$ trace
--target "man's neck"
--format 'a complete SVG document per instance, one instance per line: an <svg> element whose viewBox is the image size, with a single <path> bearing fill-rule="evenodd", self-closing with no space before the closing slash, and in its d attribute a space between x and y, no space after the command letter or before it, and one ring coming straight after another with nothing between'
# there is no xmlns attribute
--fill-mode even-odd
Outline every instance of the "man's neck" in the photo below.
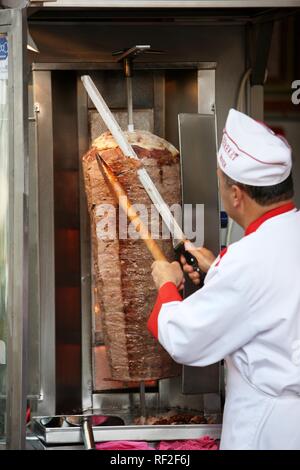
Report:
<svg viewBox="0 0 300 470"><path fill-rule="evenodd" d="M262 206L254 202L250 204L242 219L239 224L241 225L244 230L252 223L256 220L261 217L266 213L274 209L282 206L289 203L293 202L291 198L288 200L282 201L277 203L266 206Z"/></svg>

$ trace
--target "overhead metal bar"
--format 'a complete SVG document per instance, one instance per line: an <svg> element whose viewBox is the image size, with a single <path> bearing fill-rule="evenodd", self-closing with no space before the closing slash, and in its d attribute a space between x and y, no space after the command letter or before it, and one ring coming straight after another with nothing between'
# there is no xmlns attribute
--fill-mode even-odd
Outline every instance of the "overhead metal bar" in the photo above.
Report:
<svg viewBox="0 0 300 470"><path fill-rule="evenodd" d="M100 70L122 70L122 65L117 62L66 62L48 63L32 63L32 71L37 71L70 70L81 70L86 71L93 70L91 71ZM135 70L166 70L189 69L208 70L215 69L217 65L216 62L200 62L189 61L185 62L135 62Z"/></svg>
<svg viewBox="0 0 300 470"><path fill-rule="evenodd" d="M91 7L116 8L232 8L267 7L293 7L300 6L300 0L286 0L284 3L280 0L185 0L183 3L182 0L92 0L43 0L31 0L29 5L44 5L48 7L82 7L87 8Z"/></svg>

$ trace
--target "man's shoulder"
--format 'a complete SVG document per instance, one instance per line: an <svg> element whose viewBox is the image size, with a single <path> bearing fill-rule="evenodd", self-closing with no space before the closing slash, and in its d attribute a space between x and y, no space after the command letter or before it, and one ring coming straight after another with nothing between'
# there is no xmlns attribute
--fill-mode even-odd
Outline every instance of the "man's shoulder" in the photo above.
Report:
<svg viewBox="0 0 300 470"><path fill-rule="evenodd" d="M245 236L237 241L230 244L223 252L220 257L220 265L226 263L230 263L234 262L242 265L246 265L253 262L255 257L260 256L260 252L264 250L261 243L260 237L255 237Z"/></svg>

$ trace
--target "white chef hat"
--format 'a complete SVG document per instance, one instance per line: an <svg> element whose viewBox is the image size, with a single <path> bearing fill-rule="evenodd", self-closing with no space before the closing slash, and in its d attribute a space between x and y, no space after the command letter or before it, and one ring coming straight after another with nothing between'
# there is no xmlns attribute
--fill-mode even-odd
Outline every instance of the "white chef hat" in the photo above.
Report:
<svg viewBox="0 0 300 470"><path fill-rule="evenodd" d="M234 109L230 109L227 119L220 148L218 154L218 162L219 166L224 173L234 180L238 182L253 186L269 186L277 184L283 181L289 176L292 166L292 156L291 148L285 139L281 136L277 135L267 126Z"/></svg>

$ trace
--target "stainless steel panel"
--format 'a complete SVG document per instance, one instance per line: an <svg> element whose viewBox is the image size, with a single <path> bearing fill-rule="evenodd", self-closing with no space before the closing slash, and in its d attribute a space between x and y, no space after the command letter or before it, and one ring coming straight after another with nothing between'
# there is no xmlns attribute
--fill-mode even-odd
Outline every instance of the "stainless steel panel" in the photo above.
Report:
<svg viewBox="0 0 300 470"><path fill-rule="evenodd" d="M39 265L39 219L38 188L38 171L37 150L38 128L38 118L34 108L33 97L33 87L31 81L28 91L29 105L28 109L29 115L29 329L28 341L29 339L28 358L28 395L31 399L31 409L40 397L41 390L40 375L40 357L41 345L40 330L41 326L40 321L40 288Z"/></svg>
<svg viewBox="0 0 300 470"><path fill-rule="evenodd" d="M133 426L107 427L100 429L93 427L94 437L96 442L120 440L147 441L194 439L209 435L211 438L220 439L221 435L221 425L184 425L146 426ZM59 444L60 442L69 443L73 442L78 443L82 442L82 437L80 430L69 432L64 430L61 434L50 431L45 434L38 434L39 437L49 443L55 443Z"/></svg>
<svg viewBox="0 0 300 470"><path fill-rule="evenodd" d="M109 72L105 71L101 71L93 72L90 74L97 87L105 98L105 100L110 109L123 109L127 111L127 102L126 79L123 71L120 71L111 69ZM149 71L139 70L135 71L135 63L134 65L132 81L133 93L133 106L134 110L153 108L153 72ZM94 107L94 106L89 97L88 104L89 109Z"/></svg>
<svg viewBox="0 0 300 470"><path fill-rule="evenodd" d="M107 441L128 440L141 441L139 440L154 442L152 441L186 439L196 439L209 434L210 438L220 439L222 426L218 424L209 425L205 424L196 424L194 425L140 425L108 426L93 426L93 431L95 442ZM80 428L72 427L68 427L48 428L42 425L40 421L44 417L36 417L33 421L32 428L32 432L40 439L47 444L77 444L82 443L82 434Z"/></svg>
<svg viewBox="0 0 300 470"><path fill-rule="evenodd" d="M92 4L90 0L44 0L43 4L48 7L100 7L131 8L129 7L149 8L153 7L160 8L182 8L182 0L93 0ZM282 0L185 0L184 5L185 8L232 8L237 7L241 8L258 7L286 7L299 6L299 0L286 0L283 6ZM35 5L37 2L42 3L38 0L31 0L30 4Z"/></svg>
<svg viewBox="0 0 300 470"><path fill-rule="evenodd" d="M133 111L133 120L135 129L142 129L153 133L154 129L154 114L153 109L138 109ZM99 111L89 110L88 120L90 129L90 142L91 142L102 134L102 133L107 131L107 127L98 112ZM126 110L114 110L113 114L118 123L123 130L127 130L128 120L128 114Z"/></svg>
<svg viewBox="0 0 300 470"><path fill-rule="evenodd" d="M13 19L13 12L8 10L3 10L5 11L1 11L0 20L0 27L5 29L2 31L7 32L9 28L5 27L7 28L4 27L6 26L11 27Z"/></svg>
<svg viewBox="0 0 300 470"><path fill-rule="evenodd" d="M93 410L101 410L101 412L119 413L133 409L139 410L140 400L139 393L128 393L126 389L126 393L93 393ZM158 393L146 393L146 405L147 409L154 409L158 411L160 407L159 397Z"/></svg>
<svg viewBox="0 0 300 470"><path fill-rule="evenodd" d="M9 196L9 183L11 166L10 129L9 117L10 109L9 93L12 91L12 87L9 88L9 78L8 74L0 72L1 79L0 82L0 173L0 197L1 201L0 210L0 348L1 352L0 365L0 442L5 442L7 430L6 422L7 410L7 378L8 374L7 365L7 347L9 336L9 316L11 313L8 308L9 286L10 239L13 230L10 217L11 204ZM9 39L7 32L8 27L1 29L0 37L2 48ZM0 13L0 22L5 20ZM2 63L6 64L11 57L7 56L7 61ZM8 51L11 45L8 42Z"/></svg>
<svg viewBox="0 0 300 470"><path fill-rule="evenodd" d="M178 113L192 113L197 112L198 98L197 69L192 70L175 70L165 72L165 106L166 110L165 123L165 127L166 139L172 143L175 147L179 148L178 125Z"/></svg>
<svg viewBox="0 0 300 470"><path fill-rule="evenodd" d="M219 238L220 224L217 174L215 117L214 115L194 114L179 114L179 121L180 148L182 177L182 199L184 204L204 204L204 245L215 253L219 253L220 243ZM220 387L219 380L219 364L202 368L183 366L182 388L184 393L208 393L219 392ZM189 288L187 294L191 293L195 289Z"/></svg>
<svg viewBox="0 0 300 470"><path fill-rule="evenodd" d="M211 114L211 115L215 114L215 69L210 70L198 70L198 113L205 114Z"/></svg>
<svg viewBox="0 0 300 470"><path fill-rule="evenodd" d="M38 413L43 414L55 414L55 389L56 385L55 378L55 276L54 253L54 218L53 143L52 112L52 97L51 72L42 71L33 73L34 102L39 110L37 114L38 136L37 142L38 162L38 193L39 215L39 257L41 336L41 367L40 371L41 389L41 400L38 406Z"/></svg>
<svg viewBox="0 0 300 470"><path fill-rule="evenodd" d="M25 424L27 380L28 320L28 185L28 152L27 87L25 79L26 63L25 64L27 36L25 10L12 10L12 28L8 36L9 45L9 117L10 135L9 150L10 154L9 171L9 219L10 229L9 250L10 254L8 270L9 274L8 297L8 346L7 365L8 369L7 382L7 448L12 449L20 449L25 448Z"/></svg>
<svg viewBox="0 0 300 470"><path fill-rule="evenodd" d="M191 395L189 395L182 393L182 376L178 377L165 379L159 381L159 402L161 408L176 408L193 409L197 410L204 411L204 406L203 395L194 393Z"/></svg>
<svg viewBox="0 0 300 470"><path fill-rule="evenodd" d="M82 356L82 409L87 410L92 408L92 392L93 388L92 379L92 355L91 351L92 341L92 310L91 287L91 256L90 223L84 186L82 166L82 156L86 153L89 148L90 142L88 124L88 98L80 77L77 78L77 105L78 127L78 143L79 165L79 183L80 205L80 241L81 263L81 322L82 342L81 346Z"/></svg>
<svg viewBox="0 0 300 470"><path fill-rule="evenodd" d="M117 62L112 62L108 61L102 62L71 62L63 63L65 62L54 63L50 62L32 63L32 71L65 70L88 71L112 71L121 70L121 65ZM215 62L179 61L177 62L135 62L135 70L160 70L162 71L167 70L190 69L197 69L202 70L213 69L217 66Z"/></svg>

